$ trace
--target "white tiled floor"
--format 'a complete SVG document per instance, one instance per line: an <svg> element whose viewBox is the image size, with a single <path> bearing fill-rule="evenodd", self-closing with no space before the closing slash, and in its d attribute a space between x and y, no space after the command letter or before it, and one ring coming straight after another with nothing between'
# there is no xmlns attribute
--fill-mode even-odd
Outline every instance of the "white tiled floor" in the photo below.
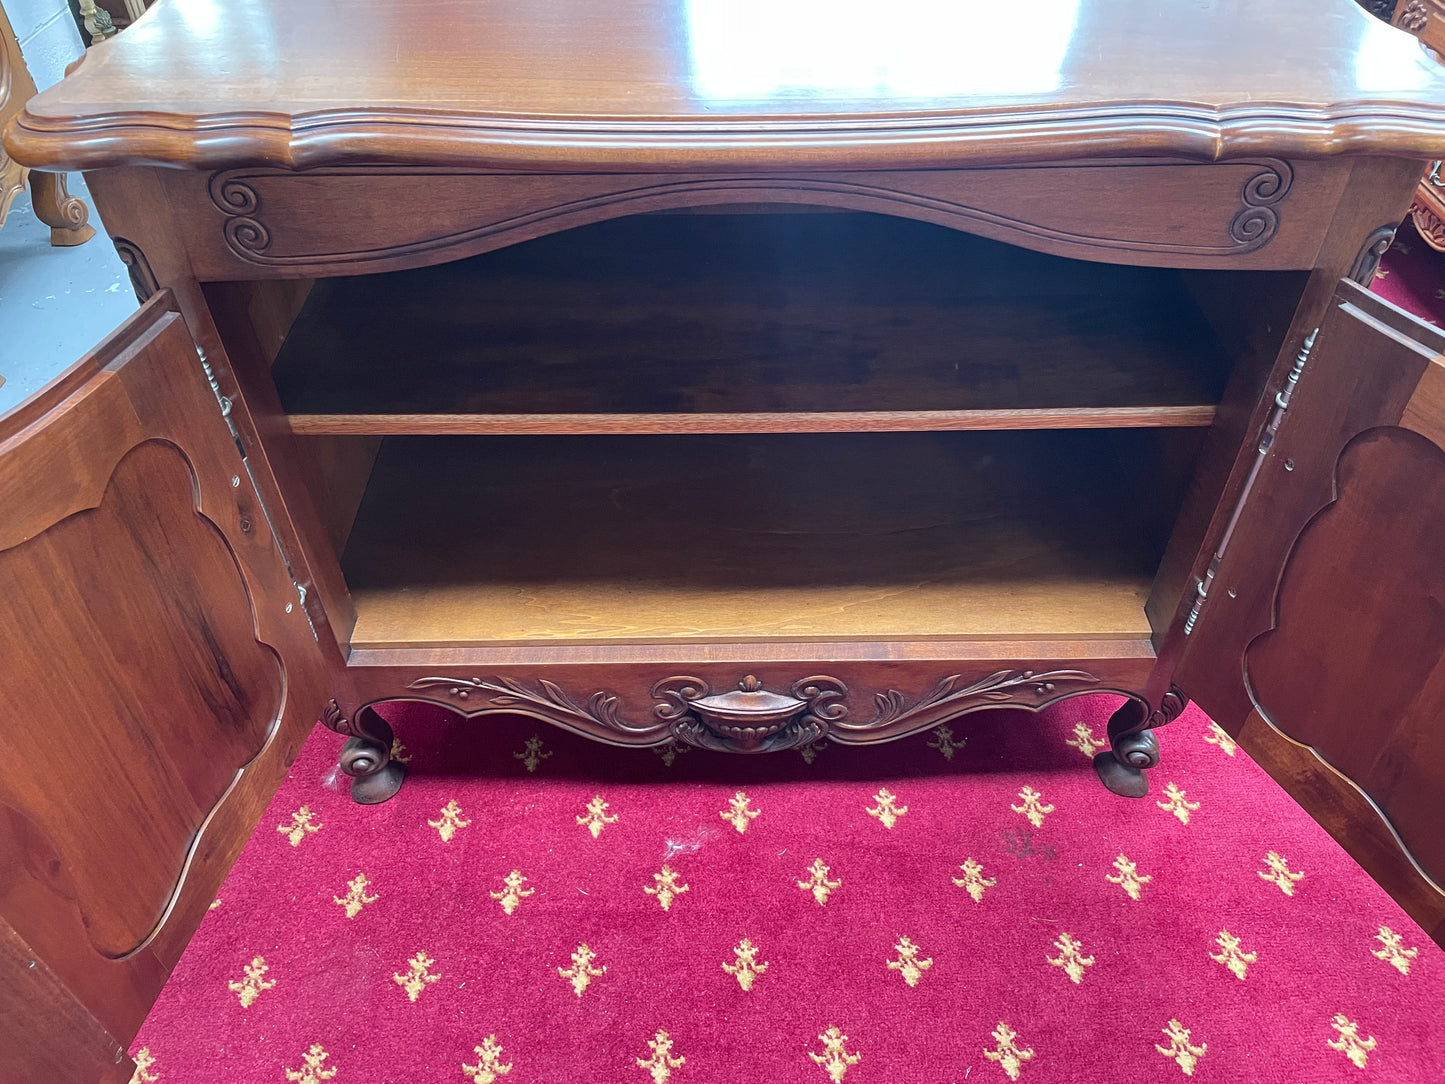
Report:
<svg viewBox="0 0 1445 1084"><path fill-rule="evenodd" d="M136 302L129 278L98 220L80 175L69 175L69 190L91 204L91 220L98 234L83 246L56 249L49 244L49 229L34 216L28 191L17 198L0 233L0 374L6 381L0 388L0 415L16 406L92 348L135 309Z"/></svg>

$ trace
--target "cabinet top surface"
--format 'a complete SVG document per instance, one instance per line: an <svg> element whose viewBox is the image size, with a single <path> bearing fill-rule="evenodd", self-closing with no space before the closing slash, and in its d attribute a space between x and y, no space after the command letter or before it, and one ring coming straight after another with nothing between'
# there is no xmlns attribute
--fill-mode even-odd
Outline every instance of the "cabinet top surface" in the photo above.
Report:
<svg viewBox="0 0 1445 1084"><path fill-rule="evenodd" d="M421 164L509 169L920 166L1146 154L1215 158L1232 154L1445 156L1445 75L1413 38L1370 17L1351 0L1038 0L1020 6L986 0L348 0L161 0L131 27L92 51L73 75L31 101L6 134L6 145L21 162L55 169L155 164L208 168L248 165Z"/></svg>

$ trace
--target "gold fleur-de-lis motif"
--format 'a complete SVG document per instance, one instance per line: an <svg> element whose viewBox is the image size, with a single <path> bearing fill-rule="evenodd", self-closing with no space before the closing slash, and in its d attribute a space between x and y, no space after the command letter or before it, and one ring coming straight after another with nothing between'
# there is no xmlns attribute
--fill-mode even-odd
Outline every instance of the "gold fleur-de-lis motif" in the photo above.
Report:
<svg viewBox="0 0 1445 1084"><path fill-rule="evenodd" d="M1343 1053L1358 1068L1366 1068L1368 1055L1378 1044L1374 1037L1360 1037L1358 1024L1350 1020L1341 1012L1333 1017L1332 1026L1339 1034L1338 1039L1327 1039L1326 1043L1330 1048Z"/></svg>
<svg viewBox="0 0 1445 1084"><path fill-rule="evenodd" d="M471 821L463 817L462 811L455 799L451 799L439 812L437 820L427 820L428 825L437 830L443 842L450 842L455 836L459 829L470 825Z"/></svg>
<svg viewBox="0 0 1445 1084"><path fill-rule="evenodd" d="M493 1084L499 1077L509 1074L513 1068L511 1063L503 1064L501 1060L503 1049L493 1034L484 1039L482 1044L474 1047L474 1052L478 1057L478 1063L474 1065L462 1064L463 1073L469 1077L474 1084Z"/></svg>
<svg viewBox="0 0 1445 1084"><path fill-rule="evenodd" d="M1217 745L1227 756L1234 757L1239 746L1230 735L1215 722L1210 722L1203 739L1207 743Z"/></svg>
<svg viewBox="0 0 1445 1084"><path fill-rule="evenodd" d="M535 734L526 740L522 751L513 753L514 758L522 761L529 773L535 772L543 760L553 757L553 752L544 750L544 744L539 734Z"/></svg>
<svg viewBox="0 0 1445 1084"><path fill-rule="evenodd" d="M1075 736L1072 740L1066 739L1066 744L1076 748L1087 758L1092 759L1095 754L1107 746L1107 742L1096 739L1089 725L1083 722L1077 722L1072 730Z"/></svg>
<svg viewBox="0 0 1445 1084"><path fill-rule="evenodd" d="M651 886L644 886L644 892L657 898L663 910L667 911L676 897L690 890L690 886L681 883L679 874L668 865L664 864L660 873L653 874L655 884Z"/></svg>
<svg viewBox="0 0 1445 1084"><path fill-rule="evenodd" d="M1186 1076L1192 1076L1195 1068L1207 1050L1207 1043L1201 1043L1196 1046L1190 1043L1191 1031L1183 1026L1177 1019L1171 1019L1166 1027L1160 1030L1171 1041L1167 1047L1155 1044L1157 1051L1175 1061Z"/></svg>
<svg viewBox="0 0 1445 1084"><path fill-rule="evenodd" d="M1120 885L1132 900L1139 900L1142 886L1152 881L1152 876L1138 873L1135 863L1121 853L1114 861L1113 868L1118 871L1118 875L1105 874L1107 880L1112 883Z"/></svg>
<svg viewBox="0 0 1445 1084"><path fill-rule="evenodd" d="M946 725L940 725L935 730L933 739L926 743L928 747L936 749L941 753L945 760L952 760L955 752L964 748L967 742L967 737L955 741L951 728Z"/></svg>
<svg viewBox="0 0 1445 1084"><path fill-rule="evenodd" d="M313 1043L307 1053L302 1055L303 1068L299 1070L284 1069L286 1079L293 1084L317 1084L335 1078L339 1072L337 1067L323 1068L322 1064L329 1056L320 1043Z"/></svg>
<svg viewBox="0 0 1445 1084"><path fill-rule="evenodd" d="M393 979L406 993L410 1002L416 1002L428 985L438 982L441 976L430 973L429 969L437 962L423 951L419 951L416 955L408 961L408 971L404 973L393 973Z"/></svg>
<svg viewBox="0 0 1445 1084"><path fill-rule="evenodd" d="M366 895L366 890L371 886L363 872L359 874L348 883L348 891L345 897L333 897L335 903L344 907L347 919L352 919L363 909L364 905L374 902L380 897L376 895Z"/></svg>
<svg viewBox="0 0 1445 1084"><path fill-rule="evenodd" d="M1042 793L1035 791L1031 786L1025 785L1017 796L1023 801L1023 806L1009 805L1012 810L1025 816L1035 828L1041 827L1045 816L1055 810L1055 806L1042 804Z"/></svg>
<svg viewBox="0 0 1445 1084"><path fill-rule="evenodd" d="M673 1070L682 1066L687 1061L684 1056L672 1056L673 1041L665 1030L659 1028L653 1040L647 1041L652 1054L647 1058L635 1058L638 1067L648 1071L655 1084L665 1084L670 1078Z"/></svg>
<svg viewBox="0 0 1445 1084"><path fill-rule="evenodd" d="M406 748L399 739L393 738L390 751L390 759L398 762L402 764L407 764L411 762L412 757L408 755L404 756Z"/></svg>
<svg viewBox="0 0 1445 1084"><path fill-rule="evenodd" d="M873 797L877 806L865 809L869 815L879 820L885 828L890 829L897 823L900 818L908 812L908 807L896 805L897 797L886 788L881 788Z"/></svg>
<svg viewBox="0 0 1445 1084"><path fill-rule="evenodd" d="M997 1044L994 1050L983 1050L984 1055L988 1060L996 1061L1011 1081L1018 1081L1023 1063L1032 1059L1035 1055L1033 1050L1020 1048L1016 1042L1018 1035L1007 1023L1001 1021L991 1034Z"/></svg>
<svg viewBox="0 0 1445 1084"><path fill-rule="evenodd" d="M1096 959L1092 956L1083 956L1081 944L1068 933L1063 932L1053 945L1061 952L1058 958L1046 956L1047 963L1062 968L1072 982L1077 985L1082 983L1086 968L1094 965Z"/></svg>
<svg viewBox="0 0 1445 1084"><path fill-rule="evenodd" d="M308 805L302 805L297 811L292 814L290 822L277 825L277 831L288 837L290 844L294 847L298 846L307 834L313 834L320 831L323 825L313 821L313 814Z"/></svg>
<svg viewBox="0 0 1445 1084"><path fill-rule="evenodd" d="M503 880L503 889L489 892L491 898L500 902L503 911L508 915L513 914L522 900L534 894L536 889L523 887L528 879L520 871L513 869Z"/></svg>
<svg viewBox="0 0 1445 1084"><path fill-rule="evenodd" d="M893 947L899 954L898 960L887 960L887 969L899 971L905 982L911 987L916 987L923 973L934 965L931 958L919 958L920 947L916 945L906 936L901 936L899 940Z"/></svg>
<svg viewBox="0 0 1445 1084"><path fill-rule="evenodd" d="M757 960L760 949L744 937L734 949L736 963L722 963L722 969L736 978L744 992L751 990L757 977L768 969L768 962Z"/></svg>
<svg viewBox="0 0 1445 1084"><path fill-rule="evenodd" d="M1226 967L1240 980L1246 979L1248 965L1257 961L1257 953L1242 951L1240 939L1231 934L1225 929L1220 932L1216 941L1222 951L1218 954L1210 953L1210 958Z"/></svg>
<svg viewBox="0 0 1445 1084"><path fill-rule="evenodd" d="M750 798L742 791L737 791L729 802L729 808L719 813L720 818L731 823L740 834L745 832L750 822L759 815L760 811L749 808Z"/></svg>
<svg viewBox="0 0 1445 1084"><path fill-rule="evenodd" d="M276 980L268 980L264 977L269 970L263 956L257 955L244 969L244 979L228 982L228 989L237 994L242 1008L248 1008L257 1000L261 993L276 986Z"/></svg>
<svg viewBox="0 0 1445 1084"><path fill-rule="evenodd" d="M1409 975L1410 961L1418 956L1418 949L1413 947L1404 947L1402 935L1394 932L1387 926L1381 926L1380 931L1374 938L1382 943L1381 950L1371 950L1374 956L1391 964L1403 975Z"/></svg>
<svg viewBox="0 0 1445 1084"><path fill-rule="evenodd" d="M820 753L827 747L828 743L825 739L821 739L815 742L801 746L799 752L806 765L811 765L817 758Z"/></svg>
<svg viewBox="0 0 1445 1084"><path fill-rule="evenodd" d="M135 1070L129 1084L156 1084L160 1079L159 1075L152 1074L150 1070L155 1066L155 1060L147 1047L142 1047L135 1056Z"/></svg>
<svg viewBox="0 0 1445 1084"><path fill-rule="evenodd" d="M1199 810L1200 802L1189 802L1186 797L1186 792L1172 782L1168 782L1165 791L1166 801L1155 802L1158 807L1173 814L1181 823L1187 825L1190 820L1190 814Z"/></svg>
<svg viewBox="0 0 1445 1084"><path fill-rule="evenodd" d="M586 943L582 943L571 955L571 969L557 968L559 975L570 981L576 995L580 998L590 984L592 979L603 975L607 970L605 965L595 968L591 966L596 958L596 954Z"/></svg>
<svg viewBox="0 0 1445 1084"><path fill-rule="evenodd" d="M598 838L603 830L607 825L616 823L619 819L617 815L606 815L609 804L599 796L594 796L587 805L585 814L575 818L577 825L587 827L594 839Z"/></svg>
<svg viewBox="0 0 1445 1084"><path fill-rule="evenodd" d="M963 878L952 877L953 882L957 887L965 888L975 902L981 902L986 889L996 885L996 879L990 879L983 876L983 869L982 865L970 857L959 868L964 874Z"/></svg>
<svg viewBox="0 0 1445 1084"><path fill-rule="evenodd" d="M672 767L679 755L684 754L690 751L689 747L680 743L675 738L662 745L653 748L654 754L659 756L666 767Z"/></svg>
<svg viewBox="0 0 1445 1084"><path fill-rule="evenodd" d="M1255 871L1260 878L1276 885L1287 896L1294 896L1294 884L1304 877L1304 871L1294 872L1289 870L1286 858L1273 851L1268 851L1264 859L1267 869Z"/></svg>
<svg viewBox="0 0 1445 1084"><path fill-rule="evenodd" d="M846 1048L849 1039L837 1026L830 1026L817 1037L823 1044L823 1053L808 1052L808 1057L823 1069L834 1084L841 1084L848 1069L862 1061L861 1052L849 1052Z"/></svg>
<svg viewBox="0 0 1445 1084"><path fill-rule="evenodd" d="M809 869L808 879L796 882L799 889L811 891L815 900L820 906L825 905L832 892L841 886L841 880L828 880L830 869L821 858L816 858Z"/></svg>

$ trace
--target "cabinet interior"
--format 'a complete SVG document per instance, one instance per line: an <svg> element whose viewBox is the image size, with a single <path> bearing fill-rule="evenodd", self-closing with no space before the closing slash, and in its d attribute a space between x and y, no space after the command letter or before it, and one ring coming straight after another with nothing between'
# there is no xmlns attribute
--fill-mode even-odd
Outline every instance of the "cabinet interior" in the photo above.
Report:
<svg viewBox="0 0 1445 1084"><path fill-rule="evenodd" d="M1144 643L1159 632L1147 615L1173 610L1150 595L1181 504L1231 379L1258 379L1264 320L1277 345L1303 284L1303 273L1189 272L1068 260L909 220L856 213L643 215L587 226L440 266L305 284L217 284L210 289L239 289L289 427L302 448L319 512L355 607L352 649L672 642L1011 640ZM1254 342L1256 356L1242 358L1234 342ZM1232 275L1254 299L1229 294Z"/></svg>

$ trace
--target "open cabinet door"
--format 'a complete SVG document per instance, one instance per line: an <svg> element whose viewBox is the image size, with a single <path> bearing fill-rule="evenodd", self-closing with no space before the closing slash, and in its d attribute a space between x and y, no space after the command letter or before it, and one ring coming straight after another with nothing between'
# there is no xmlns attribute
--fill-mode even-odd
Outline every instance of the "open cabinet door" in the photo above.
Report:
<svg viewBox="0 0 1445 1084"><path fill-rule="evenodd" d="M160 292L103 344L32 400L0 419L0 699L5 711L0 760L0 919L97 1023L123 1047L132 1038L325 702L324 661L221 403L169 291ZM0 1023L0 1047L12 1050L54 1039L9 1019Z"/></svg>
<svg viewBox="0 0 1445 1084"><path fill-rule="evenodd" d="M1273 440L1265 433L1256 471L1199 608L1176 679L1180 687L1221 725L1442 945L1445 941L1445 533L1445 336L1346 280L1277 404Z"/></svg>

